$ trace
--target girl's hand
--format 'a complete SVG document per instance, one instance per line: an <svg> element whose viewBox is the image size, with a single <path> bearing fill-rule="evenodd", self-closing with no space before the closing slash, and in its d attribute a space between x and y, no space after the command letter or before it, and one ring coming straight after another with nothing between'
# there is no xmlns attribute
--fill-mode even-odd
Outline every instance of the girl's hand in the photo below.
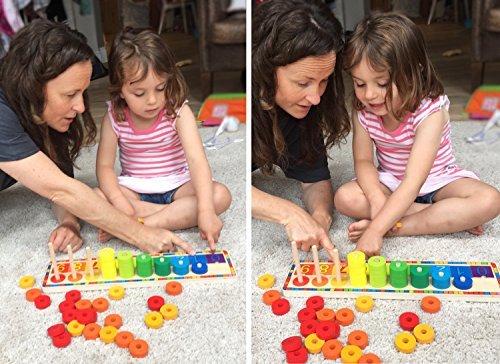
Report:
<svg viewBox="0 0 500 364"><path fill-rule="evenodd" d="M198 224L200 235L203 240L207 240L210 249L213 251L215 250L215 245L218 241L221 230L222 230L223 224L219 217L212 211L202 211L198 213Z"/></svg>
<svg viewBox="0 0 500 364"><path fill-rule="evenodd" d="M49 242L53 243L54 251L67 252L67 246L71 245L73 251L77 251L82 245L83 241L80 235L80 228L78 225L70 223L63 223L53 230L49 238Z"/></svg>
<svg viewBox="0 0 500 364"><path fill-rule="evenodd" d="M363 234L357 243L355 250L363 251L368 257L379 255L382 247L383 242L383 238L380 234L374 233L368 228Z"/></svg>
<svg viewBox="0 0 500 364"><path fill-rule="evenodd" d="M334 248L326 232L311 215L301 208L297 208L291 213L285 224L286 233L287 233L289 241L295 241L297 244L297 248L303 251L309 251L312 245L318 245L318 247L323 247L328 251Z"/></svg>

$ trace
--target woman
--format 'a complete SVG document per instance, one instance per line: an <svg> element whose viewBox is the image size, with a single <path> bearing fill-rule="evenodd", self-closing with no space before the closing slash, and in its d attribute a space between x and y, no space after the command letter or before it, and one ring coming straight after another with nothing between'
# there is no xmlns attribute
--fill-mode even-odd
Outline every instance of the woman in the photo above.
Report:
<svg viewBox="0 0 500 364"><path fill-rule="evenodd" d="M304 209L287 200L272 195L252 187L252 213L254 217L282 224L285 228L289 241L295 241L300 249L308 251L311 245L321 245L328 250L333 249L328 234L332 222L333 194L327 162L327 149L346 136L349 131L349 122L344 101L344 91L339 53L343 44L341 26L326 5L320 1L284 0L269 0L258 6L253 17L252 64L252 170L259 168L265 174L272 174L273 165L278 165L288 177L300 181L303 191Z"/></svg>
<svg viewBox="0 0 500 364"><path fill-rule="evenodd" d="M69 244L75 250L82 246L78 217L143 250L153 252L171 250L176 245L191 253L193 248L167 230L149 228L120 212L102 199L89 187L73 178L74 163L82 146L94 141L96 127L88 109L86 90L89 85L92 70L91 59L93 53L83 36L64 25L44 20L36 20L20 30L11 43L9 51L1 61L0 70L0 190L5 189L18 181L33 191L51 200L59 224L50 236L49 241L60 251L66 251Z"/></svg>

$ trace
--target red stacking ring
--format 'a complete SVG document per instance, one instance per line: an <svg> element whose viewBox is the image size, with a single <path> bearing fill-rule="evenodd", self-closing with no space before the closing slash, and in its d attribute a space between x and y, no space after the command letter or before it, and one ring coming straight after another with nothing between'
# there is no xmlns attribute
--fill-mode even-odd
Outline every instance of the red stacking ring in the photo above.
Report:
<svg viewBox="0 0 500 364"><path fill-rule="evenodd" d="M307 307L300 310L297 315L298 317L298 321L301 323L308 320L316 319L316 312L313 308L309 308Z"/></svg>
<svg viewBox="0 0 500 364"><path fill-rule="evenodd" d="M63 313L67 310L70 309L75 309L75 307L74 302L67 300L65 300L60 303L58 307L60 312Z"/></svg>
<svg viewBox="0 0 500 364"><path fill-rule="evenodd" d="M49 296L48 295L40 294L34 301L34 303L37 309L41 310L46 308L50 306L51 302L51 300Z"/></svg>
<svg viewBox="0 0 500 364"><path fill-rule="evenodd" d="M320 296L313 296L309 298L308 298L306 302L306 307L311 308L317 311L323 308L324 306L324 299Z"/></svg>
<svg viewBox="0 0 500 364"><path fill-rule="evenodd" d="M415 313L411 312L405 312L400 315L399 319L399 323L402 329L407 331L411 331L420 323L419 318Z"/></svg>
<svg viewBox="0 0 500 364"><path fill-rule="evenodd" d="M64 324L61 323L53 325L47 329L47 333L49 337L53 338L62 334L66 331L65 326Z"/></svg>
<svg viewBox="0 0 500 364"><path fill-rule="evenodd" d="M299 336L292 336L283 340L281 344L282 350L288 353L289 352L299 350L302 346L302 338Z"/></svg>
<svg viewBox="0 0 500 364"><path fill-rule="evenodd" d="M69 290L65 295L66 300L74 303L80 300L81 298L81 292L78 290Z"/></svg>
<svg viewBox="0 0 500 364"><path fill-rule="evenodd" d="M53 345L58 348L63 348L68 346L71 342L71 335L66 331L60 335L52 338Z"/></svg>
<svg viewBox="0 0 500 364"><path fill-rule="evenodd" d="M91 323L95 323L97 320L97 311L91 308L86 309L76 310L76 320L80 323L86 325Z"/></svg>
<svg viewBox="0 0 500 364"><path fill-rule="evenodd" d="M309 320L302 322L300 326L300 332L302 336L306 337L311 334L314 333L316 333L316 330L318 322L315 320Z"/></svg>
<svg viewBox="0 0 500 364"><path fill-rule="evenodd" d="M77 310L75 309L69 309L62 313L62 321L67 324L71 321L76 319L77 317Z"/></svg>
<svg viewBox="0 0 500 364"><path fill-rule="evenodd" d="M308 359L308 353L305 347L302 346L301 348L295 351L289 352L287 352L286 357L287 363L306 363Z"/></svg>
<svg viewBox="0 0 500 364"><path fill-rule="evenodd" d="M316 329L316 333L318 337L319 338L326 341L332 339L336 339L339 337L340 333L340 327L338 323L333 321L321 321L323 322L318 322Z"/></svg>
<svg viewBox="0 0 500 364"><path fill-rule="evenodd" d="M289 312L290 308L290 304L288 300L284 298L280 298L272 303L271 307L274 314L280 316L285 314Z"/></svg>
<svg viewBox="0 0 500 364"><path fill-rule="evenodd" d="M147 304L150 310L155 311L159 311L161 307L165 304L165 301L163 297L159 296L152 296L147 300Z"/></svg>

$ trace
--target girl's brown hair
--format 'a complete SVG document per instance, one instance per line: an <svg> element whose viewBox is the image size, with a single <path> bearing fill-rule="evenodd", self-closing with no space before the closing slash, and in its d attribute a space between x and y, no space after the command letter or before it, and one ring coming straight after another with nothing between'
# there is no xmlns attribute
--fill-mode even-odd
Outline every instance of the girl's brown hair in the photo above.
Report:
<svg viewBox="0 0 500 364"><path fill-rule="evenodd" d="M166 103L165 107L168 115L173 117L187 98L187 86L183 76L176 65L174 57L167 45L159 35L149 29L127 28L115 38L110 53L109 60L110 84L109 89L115 117L118 121L125 121L124 110L126 106L126 102L120 95L122 88L128 77L140 73L139 81L145 79L151 66L157 75L167 75L167 80L165 89Z"/></svg>
<svg viewBox="0 0 500 364"><path fill-rule="evenodd" d="M329 9L322 1L284 0L270 0L260 4L253 15L252 40L252 162L265 173L271 173L274 163L287 163L285 141L279 126L277 116L277 106L275 99L277 85L276 78L277 67L285 66L311 56L320 56L336 52L336 65L333 73L329 78L325 92L322 96L320 104L312 108L301 125L302 129L300 162L311 163L321 148L324 152L323 144L318 145L318 139L326 139L326 149L338 142L348 134L350 127L344 99L344 88L341 69L342 61L340 52L343 45L341 25Z"/></svg>
<svg viewBox="0 0 500 364"><path fill-rule="evenodd" d="M409 19L403 15L395 13L387 13L373 15L366 18L357 25L347 45L344 55L344 70L349 73L365 57L372 68L378 71L387 70L390 78L387 86L386 105L392 105L392 83L396 85L401 101L401 105L398 110L390 110L398 118L402 118L405 113L415 111L425 97L433 99L444 93L443 87L429 58L423 36L419 28ZM363 109L362 103L353 95L352 101L355 110Z"/></svg>
<svg viewBox="0 0 500 364"><path fill-rule="evenodd" d="M71 123L67 132L61 133L49 127L41 118L46 103L45 96L45 89L47 82L57 77L76 63L90 61L94 54L83 35L60 23L40 19L32 22L20 30L12 40L9 50L0 63L0 85L10 106L18 117L22 126L38 147L67 174L71 174L71 167L77 157L82 146L92 143L96 134L96 126L90 113L87 92L83 92L85 111Z"/></svg>

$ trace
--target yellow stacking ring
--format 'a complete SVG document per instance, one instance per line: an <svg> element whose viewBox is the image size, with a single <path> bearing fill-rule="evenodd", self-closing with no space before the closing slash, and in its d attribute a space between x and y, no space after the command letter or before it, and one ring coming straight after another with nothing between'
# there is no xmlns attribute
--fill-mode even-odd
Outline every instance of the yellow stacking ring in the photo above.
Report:
<svg viewBox="0 0 500 364"><path fill-rule="evenodd" d="M123 298L125 294L125 290L122 286L116 285L111 287L110 286L108 293L109 297L114 300L119 300Z"/></svg>
<svg viewBox="0 0 500 364"><path fill-rule="evenodd" d="M260 276L258 279L257 285L262 289L268 289L273 287L275 282L275 277L272 275L267 273L265 274Z"/></svg>
<svg viewBox="0 0 500 364"><path fill-rule="evenodd" d="M304 342L305 346L309 353L317 354L317 353L321 352L321 350L325 342L325 341L319 338L316 334L317 333L313 333L311 334L310 334L306 337Z"/></svg>
<svg viewBox="0 0 500 364"><path fill-rule="evenodd" d="M27 276L22 276L19 281L19 287L23 288L24 289L31 288L34 286L35 282L35 277L34 277L30 275L25 275Z"/></svg>
<svg viewBox="0 0 500 364"><path fill-rule="evenodd" d="M152 311L150 312L146 313L144 321L148 327L154 329L158 329L163 325L164 321L162 314L156 311Z"/></svg>
<svg viewBox="0 0 500 364"><path fill-rule="evenodd" d="M409 354L410 353L411 353L415 350L416 344L416 340L415 338L411 333L407 332L401 332L396 335L395 340L395 345L398 351Z"/></svg>
<svg viewBox="0 0 500 364"><path fill-rule="evenodd" d="M428 344L434 341L435 335L434 329L433 329L430 325L426 324L421 323L423 324L419 324L413 329L413 333L418 343L424 344Z"/></svg>
<svg viewBox="0 0 500 364"><path fill-rule="evenodd" d="M86 326L80 323L76 320L73 320L69 322L67 326L67 330L73 337L81 335L85 327Z"/></svg>
<svg viewBox="0 0 500 364"><path fill-rule="evenodd" d="M358 363L359 359L363 356L362 351L358 346L352 345L347 345L342 348L342 349L340 354L342 363Z"/></svg>
<svg viewBox="0 0 500 364"><path fill-rule="evenodd" d="M117 328L113 326L105 326L100 329L99 334L100 339L106 344L113 343L118 332Z"/></svg>
<svg viewBox="0 0 500 364"><path fill-rule="evenodd" d="M161 306L160 311L161 314L165 320L173 320L177 318L178 316L178 309L176 305L167 303Z"/></svg>
<svg viewBox="0 0 500 364"><path fill-rule="evenodd" d="M357 311L365 313L371 311L373 307L374 302L372 297L368 295L364 295L356 298L355 305L355 307Z"/></svg>

